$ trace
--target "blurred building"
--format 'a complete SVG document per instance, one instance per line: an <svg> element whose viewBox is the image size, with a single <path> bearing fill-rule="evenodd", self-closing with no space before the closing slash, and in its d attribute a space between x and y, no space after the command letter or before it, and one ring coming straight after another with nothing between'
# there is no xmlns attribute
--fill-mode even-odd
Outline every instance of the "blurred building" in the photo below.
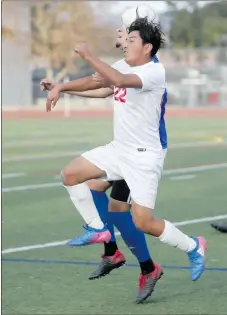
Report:
<svg viewBox="0 0 227 315"><path fill-rule="evenodd" d="M218 106L227 107L227 35L224 34L220 39L219 47L194 49L173 49L169 46L159 52L158 56L160 60L166 68L169 96L168 105L189 107L208 106ZM43 104L44 97L46 97L46 93L40 92L39 83L42 78L46 76L46 69L45 59L38 58L31 55L31 11L28 1L8 1L3 7L2 18L3 30L5 30L5 35L2 42L2 102L3 106L27 106ZM94 70L84 64L74 73L68 73L67 78L71 80L90 75ZM171 15L167 12L160 16L161 22L167 33L170 28L171 22ZM110 51L108 56L103 56L100 58L109 64L113 64L120 55L116 57L116 50L113 46L113 52ZM101 102L93 100L87 100L83 99L83 106L89 106L94 104L98 107ZM119 22L113 18L108 20L115 29ZM62 70L60 69L53 69L54 75ZM70 102L74 102L74 98L70 98Z"/></svg>
<svg viewBox="0 0 227 315"><path fill-rule="evenodd" d="M24 106L32 104L32 84L29 59L31 58L30 51L30 7L28 1L12 1L14 2L5 3L2 7L2 27L3 31L2 48L2 106Z"/></svg>

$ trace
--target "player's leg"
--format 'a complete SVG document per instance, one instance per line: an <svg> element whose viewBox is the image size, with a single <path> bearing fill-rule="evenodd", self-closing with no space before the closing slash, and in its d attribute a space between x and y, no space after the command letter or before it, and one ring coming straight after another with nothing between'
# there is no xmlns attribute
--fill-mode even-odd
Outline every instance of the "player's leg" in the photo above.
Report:
<svg viewBox="0 0 227 315"><path fill-rule="evenodd" d="M104 243L104 256L112 256L118 249L113 225L109 219L108 209L109 199L106 193L107 190L112 186L113 182L111 182L104 180L99 179L97 180L92 180L88 181L88 185L91 191L93 197L94 203L97 209L101 219L105 226L107 227L111 234L111 238L109 242L108 243Z"/></svg>
<svg viewBox="0 0 227 315"><path fill-rule="evenodd" d="M167 244L175 248L178 248L183 251L187 253L190 262L191 272L191 280L195 281L201 276L203 272L205 267L205 263L204 259L206 247L206 240L202 237L190 237L182 232L169 221L155 218L153 211L150 207L142 206L135 202L133 202L132 207L133 220L134 220L136 227L145 233L149 234L159 239L163 243Z"/></svg>
<svg viewBox="0 0 227 315"><path fill-rule="evenodd" d="M82 216L87 224L91 228L104 228L108 229L111 234L110 243L113 247L117 247L115 238L114 229L113 225L109 224L107 219L108 213L108 204L109 200L105 192L111 185L110 182L99 179L96 179L87 181L84 185L88 186L90 188L83 191L83 195L81 196L74 194L74 203L80 211ZM77 236L68 242L68 245L73 246L80 246L84 245L84 241L83 237ZM97 222L100 222L100 218L103 226L96 226ZM91 220L91 216L94 217L94 213L96 213L95 219Z"/></svg>
<svg viewBox="0 0 227 315"><path fill-rule="evenodd" d="M114 182L111 193L111 198L109 204L109 214L108 218L111 223L115 225L120 232L123 239L130 250L136 257L140 265L141 271L139 284L140 288L136 299L137 303L143 302L146 298L150 296L154 289L153 282L154 278L156 277L157 265L153 263L148 250L144 234L136 228L133 222L131 213L129 211L131 207L130 200L130 191L127 184L124 180ZM113 253L103 255L101 262L88 279L96 279L104 276L108 274L113 270L121 266L123 261L125 261L124 255L118 249ZM105 248L109 249L110 243L107 243Z"/></svg>
<svg viewBox="0 0 227 315"><path fill-rule="evenodd" d="M147 299L151 295L154 290L154 286L161 277L163 273L161 267L157 264L155 264L151 258L147 245L146 241L145 234L137 229L133 221L131 213L126 211L130 210L131 206L131 197L129 187L125 181L116 181L113 186L109 206L110 216L111 220L120 232L123 239L132 253L136 257L138 261L140 266L141 272L139 280L139 290L136 299L136 303L141 303ZM119 213L115 211L121 211Z"/></svg>
<svg viewBox="0 0 227 315"><path fill-rule="evenodd" d="M140 264L142 274L148 274L154 270L154 265L149 253L146 242L144 233L136 229L134 222L133 222L131 213L129 211L131 208L131 197L129 188L125 180L120 181L116 181L114 182L110 196L109 209L109 219L117 228L126 244L132 253L137 259Z"/></svg>
<svg viewBox="0 0 227 315"><path fill-rule="evenodd" d="M89 186L92 192L94 201L101 217L103 222L105 223L111 233L111 238L109 242L104 244L104 254L102 254L102 258L100 263L97 267L92 273L89 277L90 280L98 279L110 273L111 271L124 265L126 260L124 255L118 248L116 241L114 230L114 225L111 219L108 209L109 200L106 194L107 186L106 182L101 180L94 180L89 182ZM105 203L100 201L100 197L103 198L103 202L105 199ZM114 183L115 182L111 182L111 186ZM100 203L103 206L99 206ZM110 186L109 182L108 189ZM116 182L121 182L120 180Z"/></svg>
<svg viewBox="0 0 227 315"><path fill-rule="evenodd" d="M148 249L146 245L145 237L143 233L137 230L132 220L132 217L129 211L131 206L130 203L130 192L128 186L124 180L114 181L111 193L111 198L109 204L109 210L107 218L108 218L108 223L114 225L120 232L123 239L128 246L131 251L138 259L141 264L144 273L152 272L154 266L152 261L151 261ZM105 245L105 249L104 254L100 263L88 279L96 279L104 276L110 273L114 269L119 268L119 262L125 261L125 256L116 248L112 247L111 241Z"/></svg>
<svg viewBox="0 0 227 315"><path fill-rule="evenodd" d="M93 201L92 195L87 184L83 183L89 179L102 177L107 175L109 176L113 176L117 169L114 149L111 145L100 147L84 153L82 156L70 162L61 172L63 184L69 192L70 198L75 206L79 211L87 224L85 228L85 233L79 237L72 240L72 245L77 246L85 245L93 243L106 242L110 241L111 235L107 228L103 225ZM87 197L90 192L90 198L88 203Z"/></svg>
<svg viewBox="0 0 227 315"><path fill-rule="evenodd" d="M130 167L130 162L124 165L125 169L125 177L130 188L133 201L132 204L132 210L133 220L137 228L146 233L156 237L162 242L180 249L188 254L191 270L191 280L197 280L202 275L205 265L204 258L206 247L206 241L201 237L189 237L168 221L156 218L153 211L155 204L159 179L160 179L163 166L163 162L159 155L157 157L147 154L146 158L142 158L140 162L138 156L136 160L137 165L134 168ZM149 161L146 167L146 159Z"/></svg>

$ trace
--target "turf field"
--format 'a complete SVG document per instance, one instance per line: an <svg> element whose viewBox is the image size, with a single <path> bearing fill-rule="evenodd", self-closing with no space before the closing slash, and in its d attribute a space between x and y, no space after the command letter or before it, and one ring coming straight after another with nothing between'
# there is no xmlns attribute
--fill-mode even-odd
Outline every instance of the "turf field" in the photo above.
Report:
<svg viewBox="0 0 227 315"><path fill-rule="evenodd" d="M190 235L204 235L208 242L207 265L208 269L201 280L195 283L190 282L186 255L179 251L148 237L148 242L154 259L166 267L163 279L159 282L151 299L142 305L136 305L134 301L136 295L139 272L136 261L119 236L117 238L120 248L127 256L127 266L100 280L90 281L87 278L99 260L102 249L101 245L73 249L63 246L66 240L80 233L83 222L71 203L64 188L59 185L59 171L72 157L83 151L112 140L111 118L63 119L59 118L53 119L38 118L30 119L3 119L3 216L3 274L3 314L227 314L227 235L222 235L210 228L210 217L222 216L227 218L227 117L205 117L168 117L169 149L165 166L165 173L161 181L156 210L159 216L178 223L182 229Z"/></svg>

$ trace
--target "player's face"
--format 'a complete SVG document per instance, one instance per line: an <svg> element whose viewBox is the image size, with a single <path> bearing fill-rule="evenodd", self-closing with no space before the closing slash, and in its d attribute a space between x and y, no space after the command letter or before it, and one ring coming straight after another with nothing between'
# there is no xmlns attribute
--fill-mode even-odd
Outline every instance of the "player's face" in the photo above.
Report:
<svg viewBox="0 0 227 315"><path fill-rule="evenodd" d="M146 44L144 45L142 40L138 31L134 31L127 35L128 36L123 49L124 53L125 60L129 65L134 66L142 64L149 54L152 48L152 44Z"/></svg>
<svg viewBox="0 0 227 315"><path fill-rule="evenodd" d="M127 38L128 34L125 28L124 27L120 27L122 28L117 29L116 34L116 48L120 48L123 49L125 42Z"/></svg>

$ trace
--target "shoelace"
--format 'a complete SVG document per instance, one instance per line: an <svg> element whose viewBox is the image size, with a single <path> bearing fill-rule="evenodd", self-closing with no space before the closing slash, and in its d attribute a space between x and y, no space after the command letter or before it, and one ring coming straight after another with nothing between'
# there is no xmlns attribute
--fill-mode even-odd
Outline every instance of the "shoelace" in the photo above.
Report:
<svg viewBox="0 0 227 315"><path fill-rule="evenodd" d="M147 276L149 275L145 275L141 274L140 277L139 282L139 286L142 290L148 283L147 282ZM157 272L154 279L152 273L151 276L152 280L155 284L158 279L158 275Z"/></svg>
<svg viewBox="0 0 227 315"><path fill-rule="evenodd" d="M90 226L86 225L82 227L86 230L82 235L81 235L76 238L79 240L83 239L84 235L88 232L86 231L89 231L89 227Z"/></svg>
<svg viewBox="0 0 227 315"><path fill-rule="evenodd" d="M102 259L107 258L107 260L109 256L109 258L111 257L115 257L114 256L116 257L116 255L108 256L105 256L104 254L101 254L101 257Z"/></svg>
<svg viewBox="0 0 227 315"><path fill-rule="evenodd" d="M191 255L193 256L189 255L189 259L191 263L193 263L197 262L198 257L193 255Z"/></svg>
<svg viewBox="0 0 227 315"><path fill-rule="evenodd" d="M139 280L139 285L140 289L143 289L146 285L147 275L145 275L141 274Z"/></svg>
<svg viewBox="0 0 227 315"><path fill-rule="evenodd" d="M193 263L197 263L198 262L198 258L197 257L193 257L191 258L190 256L190 262Z"/></svg>
<svg viewBox="0 0 227 315"><path fill-rule="evenodd" d="M87 224L82 227L87 231L89 231L90 230L88 225Z"/></svg>

